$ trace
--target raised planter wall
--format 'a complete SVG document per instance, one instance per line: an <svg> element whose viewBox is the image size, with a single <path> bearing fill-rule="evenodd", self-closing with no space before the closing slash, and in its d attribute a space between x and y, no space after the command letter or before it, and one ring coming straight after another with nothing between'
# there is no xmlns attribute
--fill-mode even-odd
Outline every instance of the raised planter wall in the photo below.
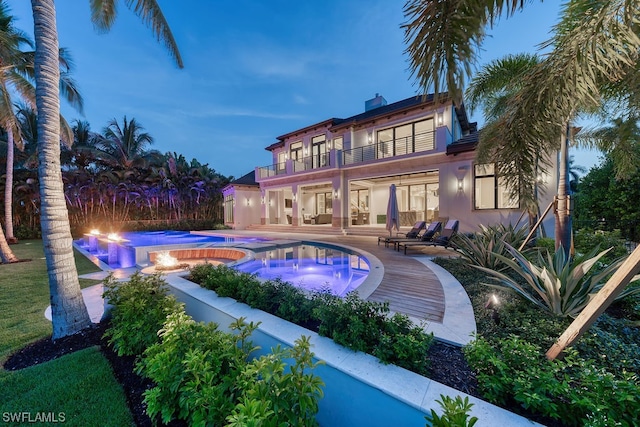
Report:
<svg viewBox="0 0 640 427"><path fill-rule="evenodd" d="M215 293L185 279L177 274L172 274L165 277L178 301L185 303L186 312L197 321L214 322L224 329L241 316L247 321L262 322L251 337L252 342L262 348L257 355L269 353L270 349L278 345L290 346L302 335L311 336L312 349L317 359L325 362L313 372L324 381L324 396L319 402L318 422L324 427L387 427L392 426L423 427L427 424L423 416L433 408L440 412L440 406L434 401L442 395L453 396L466 394L396 366L381 364L377 358L367 354L350 350L336 344L330 339L262 311L251 308L230 298L219 298ZM470 401L474 404L472 414L480 419L475 427L503 425L511 427L540 425L510 412L470 396Z"/></svg>

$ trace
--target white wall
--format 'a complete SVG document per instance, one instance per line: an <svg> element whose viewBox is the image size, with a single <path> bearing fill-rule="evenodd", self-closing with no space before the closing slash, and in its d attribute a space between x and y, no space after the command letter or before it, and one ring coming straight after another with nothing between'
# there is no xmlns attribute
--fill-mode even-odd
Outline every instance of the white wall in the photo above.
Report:
<svg viewBox="0 0 640 427"><path fill-rule="evenodd" d="M234 187L234 192L233 192L236 203L234 207L234 222L232 228L241 230L252 224L260 224L261 210L261 195L260 190L256 187Z"/></svg>

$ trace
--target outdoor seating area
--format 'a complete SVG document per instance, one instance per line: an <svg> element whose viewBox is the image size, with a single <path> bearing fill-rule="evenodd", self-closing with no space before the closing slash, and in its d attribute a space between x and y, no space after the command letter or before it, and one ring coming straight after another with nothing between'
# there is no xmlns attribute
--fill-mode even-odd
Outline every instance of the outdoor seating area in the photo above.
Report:
<svg viewBox="0 0 640 427"><path fill-rule="evenodd" d="M451 247L452 239L457 233L459 228L459 221L453 219L448 221L441 233L437 235L434 231L429 237L426 232L423 239L412 241L399 242L397 245L397 249L399 252L401 248L404 248L404 254L407 255L407 249L411 247L438 246L446 248Z"/></svg>

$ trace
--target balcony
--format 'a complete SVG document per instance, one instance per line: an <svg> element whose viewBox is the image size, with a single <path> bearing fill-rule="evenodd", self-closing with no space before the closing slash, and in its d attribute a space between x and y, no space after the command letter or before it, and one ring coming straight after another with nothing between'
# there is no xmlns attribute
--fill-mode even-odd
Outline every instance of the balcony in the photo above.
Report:
<svg viewBox="0 0 640 427"><path fill-rule="evenodd" d="M258 168L258 179L264 179L284 175L288 175L326 168L348 166L381 159L393 158L415 153L435 150L436 146L435 142L436 130L393 140L380 142L346 150L332 150L328 153L318 154L297 159L289 159L285 162L266 166Z"/></svg>
<svg viewBox="0 0 640 427"><path fill-rule="evenodd" d="M284 175L287 173L286 168L286 162L279 163L257 168L259 169L259 178L266 178L275 176L280 175Z"/></svg>
<svg viewBox="0 0 640 427"><path fill-rule="evenodd" d="M382 141L375 144L371 144L343 151L342 160L342 164L346 166L370 161L378 159L382 159L396 157L419 152L431 151L435 149L435 131L434 131L388 141Z"/></svg>

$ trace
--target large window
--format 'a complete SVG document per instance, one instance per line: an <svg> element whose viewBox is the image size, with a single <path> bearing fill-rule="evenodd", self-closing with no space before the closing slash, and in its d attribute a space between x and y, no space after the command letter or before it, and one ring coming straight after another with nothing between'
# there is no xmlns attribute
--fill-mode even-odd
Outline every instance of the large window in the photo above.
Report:
<svg viewBox="0 0 640 427"><path fill-rule="evenodd" d="M511 197L508 187L504 179L498 176L495 164L477 164L474 168L475 175L474 179L475 183L475 209L490 209L517 208L519 207L517 199Z"/></svg>
<svg viewBox="0 0 640 427"><path fill-rule="evenodd" d="M283 152L278 153L278 158L277 169L278 171L282 171L286 170L286 154L283 150Z"/></svg>
<svg viewBox="0 0 640 427"><path fill-rule="evenodd" d="M327 165L327 152L326 135L320 135L312 138L312 168L317 168L322 167Z"/></svg>
<svg viewBox="0 0 640 427"><path fill-rule="evenodd" d="M333 213L332 206L332 194L330 191L325 193L316 193L316 211L318 214L327 213Z"/></svg>
<svg viewBox="0 0 640 427"><path fill-rule="evenodd" d="M226 195L224 199L224 209L225 223L233 223L234 221L234 197L231 193L230 195Z"/></svg>
<svg viewBox="0 0 640 427"><path fill-rule="evenodd" d="M335 137L333 140L333 148L337 150L342 150L343 148L343 137L341 136L339 137Z"/></svg>
<svg viewBox="0 0 640 427"><path fill-rule="evenodd" d="M302 147L302 141L299 141L294 143L290 144L290 159L294 160L295 161L302 161L303 156Z"/></svg>
<svg viewBox="0 0 640 427"><path fill-rule="evenodd" d="M434 134L433 119L428 119L398 126L377 131L377 158L384 158L402 155L417 152L431 150L435 148L434 139Z"/></svg>

